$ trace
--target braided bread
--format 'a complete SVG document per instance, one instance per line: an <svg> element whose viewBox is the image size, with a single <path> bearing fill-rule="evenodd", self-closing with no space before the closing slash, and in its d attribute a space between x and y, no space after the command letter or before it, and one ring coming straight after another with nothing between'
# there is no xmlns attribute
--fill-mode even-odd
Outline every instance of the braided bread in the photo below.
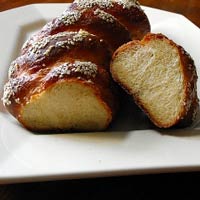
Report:
<svg viewBox="0 0 200 200"><path fill-rule="evenodd" d="M54 19L45 25L39 32L34 35L27 41L22 49L22 54L26 52L29 47L35 42L43 37L55 34L59 32L70 31L78 31L79 29L83 29L97 36L107 42L111 50L114 50L121 45L133 39L141 39L146 33L150 32L150 24L147 17L141 8L136 0L75 0L70 7L65 10L60 16Z"/></svg>
<svg viewBox="0 0 200 200"><path fill-rule="evenodd" d="M122 44L129 41L133 38L139 39L143 37L150 29L149 21L137 2L133 0L98 0L80 1L76 0L61 15L45 25L41 30L32 36L27 41L23 46L19 57L11 63L9 70L9 79L4 88L3 102L8 111L22 123L27 129L40 131L53 130L75 130L88 131L103 130L108 127L116 112L118 105L112 80L110 76L109 67L112 52Z"/></svg>
<svg viewBox="0 0 200 200"><path fill-rule="evenodd" d="M183 48L179 46L162 34L152 34L148 33L141 41L135 40L123 45L114 53L111 64L111 70L113 78L130 94L132 95L135 101L149 117L156 126L163 128L168 128L174 126L184 127L190 125L195 119L199 107L197 93L197 74L193 59L190 56Z"/></svg>

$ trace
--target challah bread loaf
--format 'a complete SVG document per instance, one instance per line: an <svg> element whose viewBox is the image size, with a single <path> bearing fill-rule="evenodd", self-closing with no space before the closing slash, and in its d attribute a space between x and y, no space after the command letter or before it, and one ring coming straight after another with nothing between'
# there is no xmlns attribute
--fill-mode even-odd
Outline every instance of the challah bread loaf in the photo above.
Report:
<svg viewBox="0 0 200 200"><path fill-rule="evenodd" d="M112 51L119 47L121 45L133 39L141 39L146 33L150 31L150 24L147 17L143 11L140 7L137 1L133 0L93 0L77 0L72 3L70 7L65 10L60 16L54 19L45 25L39 32L35 34L27 41L22 49L22 55L26 52L29 47L37 41L44 37L55 34L59 32L68 31L77 31L81 29L85 30L103 39L109 46Z"/></svg>
<svg viewBox="0 0 200 200"><path fill-rule="evenodd" d="M197 93L197 88L196 84L197 80L197 75L194 62L188 53L181 47L176 44L171 40L161 34L152 34L148 33L140 42L136 40L123 45L114 53L111 64L111 72L114 79L117 82L129 93L133 96L134 100L149 117L156 126L163 128L168 128L174 126L189 126L194 120L199 107Z"/></svg>
<svg viewBox="0 0 200 200"><path fill-rule="evenodd" d="M20 55L11 65L9 71L9 79L4 88L3 102L9 112L21 122L26 127L31 130L43 131L52 130L65 130L96 131L106 129L114 117L118 106L118 102L115 93L115 88L111 79L109 67L112 52L122 44L131 40L132 37L140 38L150 30L149 22L146 16L139 6L137 2L133 0L105 0L87 1L86 0L73 2L64 13L47 24L37 33L30 37L23 46Z"/></svg>

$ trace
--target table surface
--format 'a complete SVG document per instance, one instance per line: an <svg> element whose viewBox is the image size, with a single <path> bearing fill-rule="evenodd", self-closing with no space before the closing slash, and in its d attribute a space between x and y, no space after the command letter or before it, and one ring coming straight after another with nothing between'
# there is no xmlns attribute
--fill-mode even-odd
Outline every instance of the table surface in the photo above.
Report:
<svg viewBox="0 0 200 200"><path fill-rule="evenodd" d="M170 199L176 195L180 200L182 198L193 199L195 195L199 197L199 190L195 190L195 186L198 186L200 176L200 172L194 172L192 173L183 173L152 175L146 175L122 177L102 178L78 180L58 181L54 182L32 183L22 184L4 185L0 186L0 200L44 199L62 199L63 197L73 199L101 199L105 198L120 199L126 199L132 197L135 199ZM140 0L141 5L149 6L182 14L191 20L195 24L200 28L200 0ZM0 0L0 11L6 10L20 6L35 3L66 3L72 1L66 0Z"/></svg>
<svg viewBox="0 0 200 200"><path fill-rule="evenodd" d="M188 18L194 23L198 26L200 27L200 22L199 18L200 14L200 0L140 0L141 5L153 7L178 13L185 15ZM35 3L62 3L73 2L69 0L0 0L0 11L6 10L12 8L13 8L24 5Z"/></svg>

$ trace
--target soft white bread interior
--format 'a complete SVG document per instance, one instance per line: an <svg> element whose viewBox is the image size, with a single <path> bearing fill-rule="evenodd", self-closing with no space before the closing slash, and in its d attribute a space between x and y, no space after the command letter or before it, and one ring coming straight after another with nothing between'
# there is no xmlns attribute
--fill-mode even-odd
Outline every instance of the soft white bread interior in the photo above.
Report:
<svg viewBox="0 0 200 200"><path fill-rule="evenodd" d="M22 108L20 121L28 128L34 130L74 130L85 130L90 131L97 130L101 130L106 128L112 119L112 114L110 108L98 97L95 88L90 86L90 84L87 85L82 82L84 81L70 80L66 80L55 84L41 93L33 96L27 104Z"/></svg>
<svg viewBox="0 0 200 200"><path fill-rule="evenodd" d="M149 34L140 41L132 41L122 46L114 53L111 65L111 70L113 78L127 91L131 94L139 106L143 109L156 126L167 128L178 124L187 125L194 120L198 106L197 92L196 89L197 76L192 58L182 48L161 34Z"/></svg>

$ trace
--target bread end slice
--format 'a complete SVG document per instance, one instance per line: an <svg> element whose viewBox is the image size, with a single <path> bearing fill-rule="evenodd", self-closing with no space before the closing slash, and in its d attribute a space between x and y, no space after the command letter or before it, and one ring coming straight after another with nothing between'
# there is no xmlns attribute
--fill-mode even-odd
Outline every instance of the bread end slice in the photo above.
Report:
<svg viewBox="0 0 200 200"><path fill-rule="evenodd" d="M114 80L120 84L128 93L132 95L135 101L148 116L155 125L161 128L168 128L176 125L181 127L190 125L194 120L199 107L197 93L197 88L196 84L197 80L197 75L194 62L188 53L180 46L179 46L162 34L155 34L149 33L140 41L135 40L123 45L117 49L113 56L111 64L111 72Z"/></svg>
<svg viewBox="0 0 200 200"><path fill-rule="evenodd" d="M98 96L98 92L95 88L80 81L74 80L68 80L56 83L41 93L34 95L26 105L21 108L21 114L19 119L24 126L31 130L39 131L56 130L67 130L90 131L95 131L102 130L106 129L112 119L112 113L108 105Z"/></svg>

